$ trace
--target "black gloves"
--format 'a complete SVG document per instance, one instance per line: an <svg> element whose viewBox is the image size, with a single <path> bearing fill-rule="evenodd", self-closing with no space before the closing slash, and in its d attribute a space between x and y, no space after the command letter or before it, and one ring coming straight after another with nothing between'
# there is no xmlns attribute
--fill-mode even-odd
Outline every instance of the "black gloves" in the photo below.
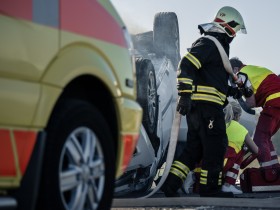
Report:
<svg viewBox="0 0 280 210"><path fill-rule="evenodd" d="M246 87L242 89L243 95L247 98L251 97L253 94L253 90L247 87Z"/></svg>
<svg viewBox="0 0 280 210"><path fill-rule="evenodd" d="M179 97L179 100L177 106L177 110L180 114L184 116L190 112L191 106L191 94L184 94Z"/></svg>
<svg viewBox="0 0 280 210"><path fill-rule="evenodd" d="M227 96L230 96L234 98L235 99L240 99L242 96L243 95L247 98L251 97L253 94L253 90L249 89L251 88L245 87L241 88L229 86Z"/></svg>
<svg viewBox="0 0 280 210"><path fill-rule="evenodd" d="M229 86L227 96L230 96L234 98L235 99L240 99L242 96L242 91L237 87L235 87Z"/></svg>

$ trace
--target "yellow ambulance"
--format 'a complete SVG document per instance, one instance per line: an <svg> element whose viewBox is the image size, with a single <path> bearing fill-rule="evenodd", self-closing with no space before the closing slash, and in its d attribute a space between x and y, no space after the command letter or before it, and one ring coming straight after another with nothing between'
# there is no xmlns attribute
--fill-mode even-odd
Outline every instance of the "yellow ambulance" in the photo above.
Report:
<svg viewBox="0 0 280 210"><path fill-rule="evenodd" d="M129 162L138 138L142 117L142 109L136 101L136 84L132 42L124 24L109 0L1 0L0 7L0 161L0 209L6 205L12 208L31 210L37 209L44 210L106 210L110 209L114 188L114 180L122 174Z"/></svg>

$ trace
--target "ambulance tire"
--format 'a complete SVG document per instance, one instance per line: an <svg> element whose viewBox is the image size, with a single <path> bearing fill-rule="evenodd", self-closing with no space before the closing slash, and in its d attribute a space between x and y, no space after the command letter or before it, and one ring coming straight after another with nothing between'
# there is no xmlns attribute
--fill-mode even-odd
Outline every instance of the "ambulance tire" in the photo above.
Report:
<svg viewBox="0 0 280 210"><path fill-rule="evenodd" d="M158 100L156 82L156 77L154 67L152 63L149 59L144 59L146 58L138 57L140 58L136 58L136 66L137 88L137 100L143 110L143 115L142 122L145 129L152 143L154 141L157 141L156 136L157 129L158 111Z"/></svg>
<svg viewBox="0 0 280 210"><path fill-rule="evenodd" d="M46 210L87 209L109 210L111 205L114 190L115 168L115 157L113 140L108 126L104 118L94 106L87 102L76 99L61 101L55 109L54 114L51 118L46 130L47 132L47 137L40 190L37 209Z"/></svg>
<svg viewBox="0 0 280 210"><path fill-rule="evenodd" d="M155 15L153 28L154 36L154 46L156 54L157 55L162 56L166 55L172 62L174 69L177 69L178 64L180 60L180 47L179 32L179 28L178 21L176 13L172 12L160 12Z"/></svg>

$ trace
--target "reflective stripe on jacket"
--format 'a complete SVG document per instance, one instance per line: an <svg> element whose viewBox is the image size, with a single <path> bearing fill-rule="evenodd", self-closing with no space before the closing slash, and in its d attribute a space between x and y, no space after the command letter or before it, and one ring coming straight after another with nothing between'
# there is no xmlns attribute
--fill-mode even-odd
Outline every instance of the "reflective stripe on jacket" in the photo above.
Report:
<svg viewBox="0 0 280 210"><path fill-rule="evenodd" d="M226 71L223 65L222 59L218 50L214 42L206 38L201 37L194 43L190 49L182 59L179 66L177 80L177 86L179 95L188 94L192 94L192 100L199 102L207 102L217 104L223 106L226 100L226 96L228 88L228 83L227 83L229 76ZM220 42L224 48L227 54L229 54L229 47L228 43L224 43L221 37L216 37Z"/></svg>

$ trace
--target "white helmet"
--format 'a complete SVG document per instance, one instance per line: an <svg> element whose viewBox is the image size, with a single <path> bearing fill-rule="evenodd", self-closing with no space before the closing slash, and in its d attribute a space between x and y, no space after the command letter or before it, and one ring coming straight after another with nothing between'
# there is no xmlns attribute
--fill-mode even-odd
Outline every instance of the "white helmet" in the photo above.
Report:
<svg viewBox="0 0 280 210"><path fill-rule="evenodd" d="M224 30L225 34L226 32L228 36L233 37L235 36L238 31L239 31L245 34L247 33L243 19L241 15L235 8L227 6L223 7L218 11L218 12L213 22L215 25Z"/></svg>
<svg viewBox="0 0 280 210"><path fill-rule="evenodd" d="M214 20L210 23L203 24L199 25L205 32L210 31L225 33L230 37L235 37L237 32L239 31L242 33L247 34L247 33L243 19L241 15L235 8L227 6L220 8Z"/></svg>

